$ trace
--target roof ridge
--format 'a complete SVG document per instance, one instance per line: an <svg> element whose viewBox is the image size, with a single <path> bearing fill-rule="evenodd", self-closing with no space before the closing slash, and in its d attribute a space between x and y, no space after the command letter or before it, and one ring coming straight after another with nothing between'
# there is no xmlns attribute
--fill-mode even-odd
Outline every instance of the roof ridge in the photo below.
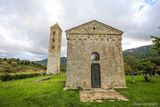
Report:
<svg viewBox="0 0 160 107"><path fill-rule="evenodd" d="M109 25L103 23L96 20L91 20L91 21L81 24L77 26L71 28L67 30L64 31L67 33L70 31L79 27L82 27L90 23L95 22L96 22L106 27L108 27L112 29L117 30L117 31L122 33L124 32L120 30Z"/></svg>

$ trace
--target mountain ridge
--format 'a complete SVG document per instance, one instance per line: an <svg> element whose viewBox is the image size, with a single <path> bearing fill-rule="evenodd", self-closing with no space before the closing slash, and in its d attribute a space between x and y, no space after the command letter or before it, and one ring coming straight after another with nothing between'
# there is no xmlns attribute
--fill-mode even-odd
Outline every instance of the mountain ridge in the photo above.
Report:
<svg viewBox="0 0 160 107"><path fill-rule="evenodd" d="M139 59L143 59L147 57L158 57L158 55L157 55L155 50L152 49L152 45L147 45L145 46L138 47L136 48L128 49L124 51L123 50L123 55L124 57L128 56L132 56Z"/></svg>
<svg viewBox="0 0 160 107"><path fill-rule="evenodd" d="M62 70L66 70L66 65L67 57L61 57L60 66L61 71ZM35 61L36 63L47 66L47 62L48 58L46 59L44 59L40 61Z"/></svg>

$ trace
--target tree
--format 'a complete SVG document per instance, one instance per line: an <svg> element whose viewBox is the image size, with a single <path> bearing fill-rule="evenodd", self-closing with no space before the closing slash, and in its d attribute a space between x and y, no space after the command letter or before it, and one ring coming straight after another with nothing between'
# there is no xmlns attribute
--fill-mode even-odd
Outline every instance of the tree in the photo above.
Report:
<svg viewBox="0 0 160 107"><path fill-rule="evenodd" d="M160 37L152 36L151 35L153 45L153 49L156 51L159 56L160 56Z"/></svg>
<svg viewBox="0 0 160 107"><path fill-rule="evenodd" d="M143 60L140 62L139 69L143 71L145 81L150 81L151 80L151 76L155 70L156 64L155 64L148 60Z"/></svg>
<svg viewBox="0 0 160 107"><path fill-rule="evenodd" d="M127 66L125 68L127 67L128 70L132 70L132 72L137 72L138 71L138 64L139 64L139 60L132 56L127 56L127 57L124 57L124 61ZM127 67L128 65L129 67ZM130 67L130 68L129 68ZM130 72L131 72L131 71Z"/></svg>
<svg viewBox="0 0 160 107"><path fill-rule="evenodd" d="M125 63L125 74L127 75L131 74L132 70L133 71L131 67L128 63Z"/></svg>
<svg viewBox="0 0 160 107"><path fill-rule="evenodd" d="M160 66L156 66L155 71L155 73L160 75Z"/></svg>

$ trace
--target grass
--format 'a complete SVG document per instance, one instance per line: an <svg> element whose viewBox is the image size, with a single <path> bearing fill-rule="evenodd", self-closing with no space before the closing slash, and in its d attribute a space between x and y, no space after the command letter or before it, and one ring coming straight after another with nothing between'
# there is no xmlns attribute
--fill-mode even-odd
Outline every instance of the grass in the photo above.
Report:
<svg viewBox="0 0 160 107"><path fill-rule="evenodd" d="M39 81L43 78L47 77L49 76L43 76L25 79L10 81L4 82L0 82L0 107L107 107L105 106L112 107L133 107L131 106L138 107L142 107L140 106L149 107L156 107L160 106L160 77L154 77L152 78L152 82L144 82L142 77L136 77L135 79L135 83L133 83L131 77L126 77L127 83L127 89L126 89L117 90L125 95L129 98L129 101L125 102L126 101L114 101L116 102L103 101L102 103L92 102L84 103L80 102L79 95L79 91L77 90L71 90L63 91L63 89L65 85L65 74L61 74L61 75L54 76L50 79L49 80Z"/></svg>

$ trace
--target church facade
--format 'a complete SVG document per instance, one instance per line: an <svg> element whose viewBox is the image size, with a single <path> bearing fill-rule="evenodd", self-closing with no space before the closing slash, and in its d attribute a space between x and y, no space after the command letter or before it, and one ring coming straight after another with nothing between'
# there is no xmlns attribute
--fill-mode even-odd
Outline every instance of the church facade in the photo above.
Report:
<svg viewBox="0 0 160 107"><path fill-rule="evenodd" d="M122 49L121 41L123 32L117 29L100 22L94 20L89 22L88 22L73 28L66 30L67 46L67 61L66 82L66 88L71 89L78 89L76 88L85 89L100 88L104 89L113 88L126 88L126 86L124 68Z"/></svg>

